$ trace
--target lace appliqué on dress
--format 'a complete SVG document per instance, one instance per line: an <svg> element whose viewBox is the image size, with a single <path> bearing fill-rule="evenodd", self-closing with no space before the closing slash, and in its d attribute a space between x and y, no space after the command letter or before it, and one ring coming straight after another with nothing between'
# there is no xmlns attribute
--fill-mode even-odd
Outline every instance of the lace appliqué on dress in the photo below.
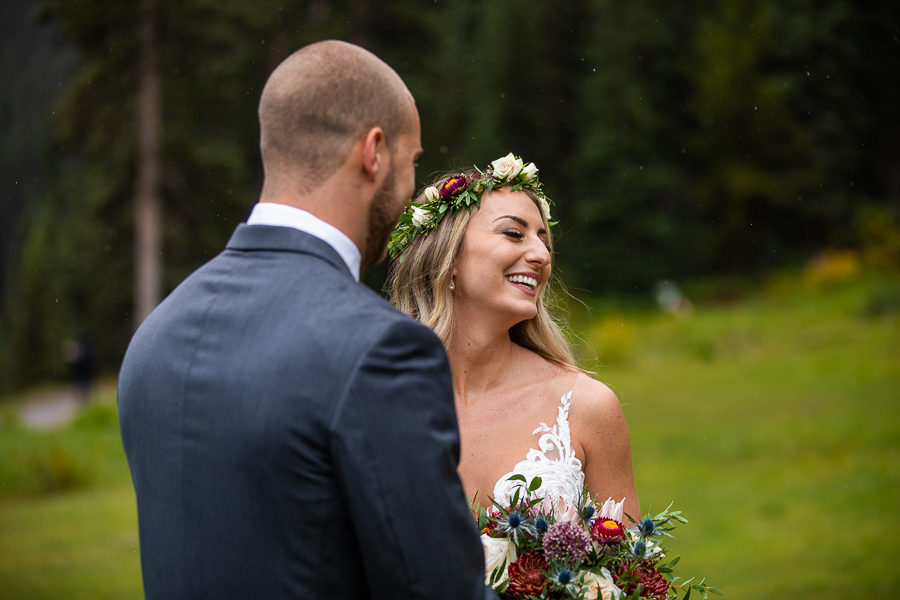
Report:
<svg viewBox="0 0 900 600"><path fill-rule="evenodd" d="M520 481L508 481L509 477L516 474L523 475L528 483L539 476L543 482L534 494L556 503L561 501L566 504L577 504L581 497L584 486L584 475L581 461L577 458L572 446L568 416L571 405L572 390L562 396L555 425L551 428L544 423L534 430L533 434L541 434L538 443L538 449L529 449L525 460L518 463L513 470L501 477L495 485L493 498L499 503L508 505L517 491L520 490L520 497L525 496L526 484Z"/></svg>

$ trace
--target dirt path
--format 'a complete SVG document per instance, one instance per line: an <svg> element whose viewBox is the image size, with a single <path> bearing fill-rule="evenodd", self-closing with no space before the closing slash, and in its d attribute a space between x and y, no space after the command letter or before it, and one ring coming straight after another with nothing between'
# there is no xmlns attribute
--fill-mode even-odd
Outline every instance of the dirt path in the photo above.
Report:
<svg viewBox="0 0 900 600"><path fill-rule="evenodd" d="M26 396L19 410L19 416L24 426L33 429L50 429L58 427L70 422L79 409L79 402L73 390L67 387L40 390Z"/></svg>

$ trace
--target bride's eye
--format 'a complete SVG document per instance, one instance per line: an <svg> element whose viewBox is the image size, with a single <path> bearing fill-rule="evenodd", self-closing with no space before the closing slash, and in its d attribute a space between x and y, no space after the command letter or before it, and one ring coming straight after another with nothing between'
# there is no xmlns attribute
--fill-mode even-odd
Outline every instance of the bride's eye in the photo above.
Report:
<svg viewBox="0 0 900 600"><path fill-rule="evenodd" d="M517 239L522 239L526 236L520 232L515 230L504 230L502 233L507 236L510 237Z"/></svg>

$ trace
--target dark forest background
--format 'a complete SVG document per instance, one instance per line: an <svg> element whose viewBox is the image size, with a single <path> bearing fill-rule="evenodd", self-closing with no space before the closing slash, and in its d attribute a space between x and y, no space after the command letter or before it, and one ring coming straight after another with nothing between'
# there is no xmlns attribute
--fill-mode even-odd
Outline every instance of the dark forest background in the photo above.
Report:
<svg viewBox="0 0 900 600"><path fill-rule="evenodd" d="M792 1L710 0L665 3L596 1L426 1L140 0L49 0L3 3L0 14L3 55L0 78L0 392L65 375L60 341L89 333L105 370L114 373L136 321L136 234L144 220L135 218L139 183L149 171L159 228L160 294L164 294L221 249L236 224L247 216L261 185L255 104L268 73L295 48L323 38L347 39L373 50L400 73L417 99L426 152L419 164L420 183L434 172L486 162L512 151L536 163L556 206L557 270L573 295L648 294L659 280L751 281L761 273L803 263L829 249L853 249L875 268L897 268L900 261L900 32L897 4L815 0ZM138 90L156 91L158 118L148 121ZM378 289L384 268L368 275L366 282ZM149 121L158 143L143 147Z"/></svg>

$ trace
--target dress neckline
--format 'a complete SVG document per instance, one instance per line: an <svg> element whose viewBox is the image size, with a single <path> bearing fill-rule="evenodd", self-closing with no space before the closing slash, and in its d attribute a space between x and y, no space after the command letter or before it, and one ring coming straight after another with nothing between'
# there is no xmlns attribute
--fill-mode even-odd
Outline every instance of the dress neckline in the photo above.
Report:
<svg viewBox="0 0 900 600"><path fill-rule="evenodd" d="M536 435L540 434L537 447L529 449L524 460L518 462L511 471L501 476L495 485L493 498L499 503L508 505L517 491L523 495L529 483L536 477L541 477L541 484L534 493L538 496L557 502L561 500L567 504L576 504L581 497L584 486L584 474L581 460L577 457L572 446L571 433L568 419L573 391L569 390L560 399L555 423L551 426L542 421L531 434ZM523 475L526 481L508 480L512 475Z"/></svg>

